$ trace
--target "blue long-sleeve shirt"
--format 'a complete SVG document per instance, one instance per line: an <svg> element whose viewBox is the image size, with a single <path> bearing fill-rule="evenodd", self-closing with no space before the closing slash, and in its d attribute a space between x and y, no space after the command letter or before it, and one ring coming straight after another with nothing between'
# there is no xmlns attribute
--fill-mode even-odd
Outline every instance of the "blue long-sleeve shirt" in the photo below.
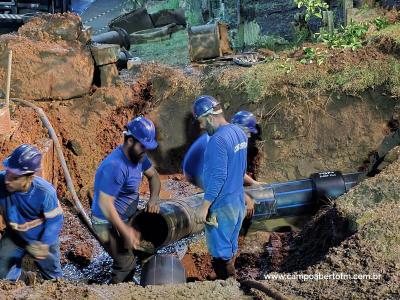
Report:
<svg viewBox="0 0 400 300"><path fill-rule="evenodd" d="M205 161L203 175L204 182L205 200L212 202L211 210L228 204L237 205L244 205L244 196L243 179L245 174L247 161L247 136L238 126L231 124L220 126L217 130L211 137L207 145L204 160Z"/></svg>
<svg viewBox="0 0 400 300"><path fill-rule="evenodd" d="M35 176L30 189L28 192L17 192L9 193L6 189L4 180L5 172L1 170L0 175L0 205L4 213L8 226L28 244L38 241L48 245L53 245L58 242L59 235L63 224L63 212L57 197L56 191L52 185L42 178Z"/></svg>
<svg viewBox="0 0 400 300"><path fill-rule="evenodd" d="M190 182L203 189L204 186L203 181L204 159L205 151L210 138L210 136L206 133L201 135L197 140L193 142L186 154L185 154L182 167L184 174Z"/></svg>

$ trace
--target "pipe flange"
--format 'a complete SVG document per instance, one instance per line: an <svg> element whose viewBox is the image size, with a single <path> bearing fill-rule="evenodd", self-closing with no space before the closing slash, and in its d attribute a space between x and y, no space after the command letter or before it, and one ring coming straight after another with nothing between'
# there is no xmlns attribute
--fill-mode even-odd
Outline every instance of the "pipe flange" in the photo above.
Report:
<svg viewBox="0 0 400 300"><path fill-rule="evenodd" d="M125 48L125 49L129 51L131 45L129 35L126 30L120 27L113 27L109 29L111 30L109 31L117 31L120 36L121 41L121 45L119 45Z"/></svg>

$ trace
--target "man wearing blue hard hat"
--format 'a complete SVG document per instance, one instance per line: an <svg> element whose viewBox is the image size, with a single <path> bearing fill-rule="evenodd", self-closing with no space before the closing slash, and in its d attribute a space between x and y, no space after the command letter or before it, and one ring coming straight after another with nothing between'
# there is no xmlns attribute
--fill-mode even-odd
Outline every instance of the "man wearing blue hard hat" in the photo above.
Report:
<svg viewBox="0 0 400 300"><path fill-rule="evenodd" d="M34 175L40 170L42 154L35 146L24 144L15 149L3 162L6 171L0 171L0 206L7 225L5 232L0 241L0 279L22 280L26 281L26 273L21 271L21 264L23 256L28 253L33 257L43 279L53 279L62 277L60 258L59 236L63 222L63 212L58 200L54 187L45 180Z"/></svg>
<svg viewBox="0 0 400 300"><path fill-rule="evenodd" d="M204 159L204 155L210 136L206 133L202 135L191 145L184 158L182 167L184 175L186 176L187 180L202 189L204 188L203 179ZM254 134L258 133L257 125L255 116L251 112L245 111L239 111L231 118L231 123L240 127L249 137ZM254 201L249 197L245 195L245 201L247 210L246 217L251 218L254 212ZM249 176L249 175L245 174L244 183L247 186L262 184Z"/></svg>
<svg viewBox="0 0 400 300"><path fill-rule="evenodd" d="M202 129L206 130L210 138L207 144L204 156L203 182L204 186L204 200L203 204L196 213L196 222L205 224L205 235L208 249L213 258L212 264L218 279L224 279L235 276L234 260L238 247L238 238L245 212L244 188L243 187L247 161L247 137L243 130L233 124L228 123L225 118L219 102L211 96L205 95L196 98L193 104L193 115L199 122Z"/></svg>
<svg viewBox="0 0 400 300"><path fill-rule="evenodd" d="M107 250L113 259L111 283L126 282L132 280L136 262L136 258L132 251L139 245L139 233L127 224L136 211L139 199L139 189L143 174L147 177L150 187L150 197L145 210L151 213L159 213L160 177L147 156L146 151L155 149L157 147L155 127L152 121L144 117L136 117L126 125L124 133L124 143L112 151L102 162L96 172L94 186L94 196L92 206L92 219L93 227Z"/></svg>

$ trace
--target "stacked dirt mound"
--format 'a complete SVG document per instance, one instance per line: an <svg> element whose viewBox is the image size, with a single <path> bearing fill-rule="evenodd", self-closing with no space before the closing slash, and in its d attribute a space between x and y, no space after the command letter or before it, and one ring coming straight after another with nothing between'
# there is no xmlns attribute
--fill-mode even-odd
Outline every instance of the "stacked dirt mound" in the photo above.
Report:
<svg viewBox="0 0 400 300"><path fill-rule="evenodd" d="M26 287L22 284L15 284L4 282L0 282L0 292L3 299L25 299L29 298L42 299L121 299L196 299L250 299L239 288L239 284L231 280L226 281L220 281L161 286L151 286L144 288L130 283L126 283L115 285L87 285L62 282L47 282L31 287Z"/></svg>
<svg viewBox="0 0 400 300"><path fill-rule="evenodd" d="M13 56L11 90L11 96L30 100L43 99L68 99L86 94L90 91L93 79L94 65L90 52L78 39L81 32L82 25L79 17L71 14L55 15L33 19L19 29L18 35L10 34L0 36L0 84L5 86L5 79L7 68L7 56L8 50L13 50Z"/></svg>
<svg viewBox="0 0 400 300"><path fill-rule="evenodd" d="M399 149L392 151L397 154L397 159L380 174L361 183L347 194L338 199L335 207L328 209L314 220L300 235L292 245L292 253L283 264L281 270L285 272L298 271L291 274L324 275L330 275L339 276L339 279L304 280L300 279L271 279L271 276L283 275L279 273L269 273L270 279L263 283L287 294L302 296L308 299L342 299L346 298L369 299L398 299L400 295L398 287L400 283L400 219L398 215L400 210L400 196L399 174L400 170ZM356 276L362 276L362 279L345 279L347 275Z"/></svg>

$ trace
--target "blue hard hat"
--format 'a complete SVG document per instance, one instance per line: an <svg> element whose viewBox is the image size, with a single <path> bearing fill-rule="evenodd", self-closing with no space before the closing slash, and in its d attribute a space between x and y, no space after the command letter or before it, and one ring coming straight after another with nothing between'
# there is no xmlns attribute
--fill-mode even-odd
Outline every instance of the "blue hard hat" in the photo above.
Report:
<svg viewBox="0 0 400 300"><path fill-rule="evenodd" d="M220 104L214 97L207 95L203 95L198 97L194 100L193 107L193 114L196 119L197 119L203 116L214 113L221 113L222 111L223 110L215 111L214 112L214 108Z"/></svg>
<svg viewBox="0 0 400 300"><path fill-rule="evenodd" d="M42 155L38 148L28 144L22 144L13 151L11 155L6 158L3 162L3 166L9 171L17 175L24 175L36 172L40 170L41 165L41 161Z"/></svg>
<svg viewBox="0 0 400 300"><path fill-rule="evenodd" d="M137 140L147 149L152 150L157 148L158 144L156 140L156 134L155 127L152 121L144 117L139 116L135 118L126 125L127 130L124 133L125 135L134 137Z"/></svg>
<svg viewBox="0 0 400 300"><path fill-rule="evenodd" d="M256 119L253 113L246 111L238 111L232 118L231 123L232 123L241 127L246 128L247 128L249 132L256 134L258 132L256 126Z"/></svg>

